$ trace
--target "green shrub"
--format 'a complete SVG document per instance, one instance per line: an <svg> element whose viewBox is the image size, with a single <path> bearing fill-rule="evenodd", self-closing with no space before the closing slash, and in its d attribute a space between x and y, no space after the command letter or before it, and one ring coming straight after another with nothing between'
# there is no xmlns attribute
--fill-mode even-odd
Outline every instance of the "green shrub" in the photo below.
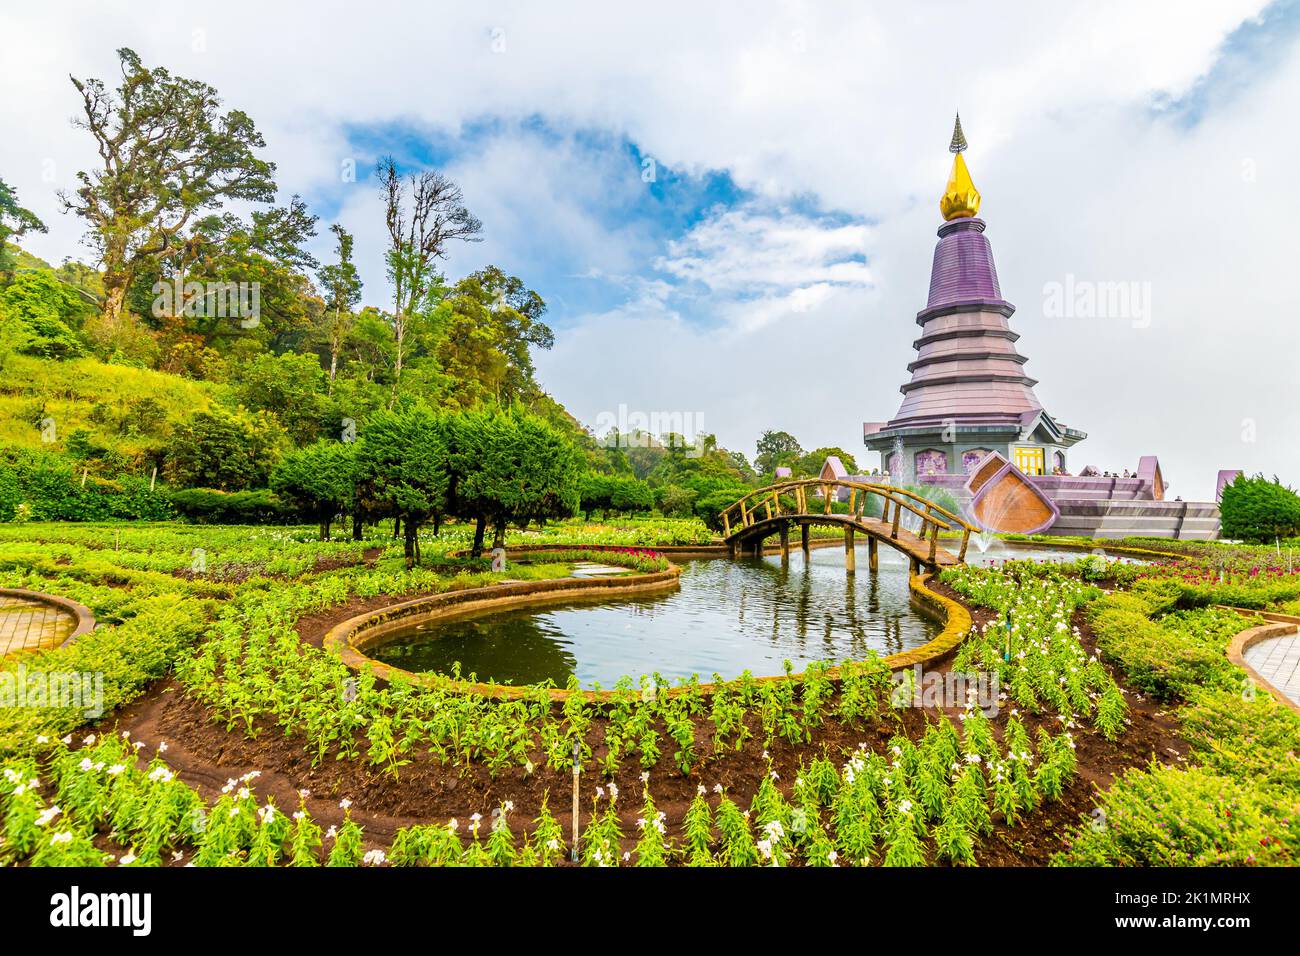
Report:
<svg viewBox="0 0 1300 956"><path fill-rule="evenodd" d="M162 489L150 490L150 479L133 475L119 475L110 479L90 474L82 482L82 469L66 456L54 451L27 449L8 449L0 453L0 521L11 521L20 516L31 520L52 521L149 520L168 520L176 514Z"/></svg>
<svg viewBox="0 0 1300 956"><path fill-rule="evenodd" d="M1184 732L1199 762L1220 773L1241 778L1251 777L1264 785L1280 787L1300 795L1300 717L1281 705L1270 695L1257 689L1243 672L1238 672L1241 684L1238 690L1207 690L1195 694L1193 705L1181 713Z"/></svg>
<svg viewBox="0 0 1300 956"><path fill-rule="evenodd" d="M1300 815L1296 811L1294 795L1281 793L1199 767L1180 769L1155 765L1148 771L1130 770L1099 797L1098 808L1069 836L1068 849L1053 858L1056 865L1127 866L1293 865L1300 857Z"/></svg>
<svg viewBox="0 0 1300 956"><path fill-rule="evenodd" d="M177 428L170 444L166 466L167 475L172 484L184 487L216 488L225 491L239 491L264 486L286 443L285 433L275 417L266 412L251 413L241 407L233 412L217 408L197 413Z"/></svg>
<svg viewBox="0 0 1300 956"><path fill-rule="evenodd" d="M1097 600L1088 610L1089 619L1099 646L1106 657L1119 663L1137 687L1162 699L1186 698L1194 689L1202 686L1223 687L1235 686L1238 681L1236 670L1228 661L1225 653L1228 640L1245 626L1242 617L1231 613L1205 610L1171 614L1159 621L1151 620L1141 608L1146 602L1136 595L1110 595Z"/></svg>
<svg viewBox="0 0 1300 956"><path fill-rule="evenodd" d="M1300 498L1292 488L1282 485L1276 477L1270 481L1259 475L1248 477L1242 474L1223 489L1220 505L1223 537L1252 542L1271 542L1279 538L1288 538L1300 534Z"/></svg>

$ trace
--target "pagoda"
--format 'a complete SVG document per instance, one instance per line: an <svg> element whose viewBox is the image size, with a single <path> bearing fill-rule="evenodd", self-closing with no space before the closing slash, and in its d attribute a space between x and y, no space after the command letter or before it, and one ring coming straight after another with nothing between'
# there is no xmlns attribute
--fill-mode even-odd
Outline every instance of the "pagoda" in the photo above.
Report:
<svg viewBox="0 0 1300 956"><path fill-rule="evenodd" d="M864 445L882 454L882 469L903 482L917 479L964 480L990 452L996 452L1028 476L1067 473L1067 450L1087 435L1062 425L1045 411L1033 391L1036 381L1025 373L1026 358L1015 348L1019 337L1008 324L1015 307L1002 296L985 222L977 216L981 200L964 160L967 144L958 115L950 147L953 157L951 174L938 206L945 222L939 227L926 305L915 317L922 333L913 343L917 356L908 366L911 379L901 386L903 401L889 422L864 423Z"/></svg>

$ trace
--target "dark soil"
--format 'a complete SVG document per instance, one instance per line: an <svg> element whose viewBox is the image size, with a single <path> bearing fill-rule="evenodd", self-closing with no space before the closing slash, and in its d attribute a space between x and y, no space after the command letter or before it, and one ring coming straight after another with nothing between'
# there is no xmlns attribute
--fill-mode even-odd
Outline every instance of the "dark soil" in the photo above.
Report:
<svg viewBox="0 0 1300 956"><path fill-rule="evenodd" d="M215 722L204 706L185 696L179 685L167 678L117 715L117 728L146 743L144 758L166 741L165 759L183 779L213 801L229 779L260 770L255 786L262 796L271 795L281 810L296 809L300 789L310 791L306 806L322 827L342 822L341 798L352 800L351 815L365 828L368 846L386 847L398 827L419 823L444 823L453 816L463 823L476 811L486 819L502 801L513 801L512 825L518 836L537 815L544 794L567 835L571 826L572 772L553 772L537 754L532 775L512 767L493 779L484 766L443 765L426 753L416 752L397 778L362 763L327 759L314 766L302 737L262 725L253 737ZM1005 827L995 815L996 832L976 849L980 865L1010 866L1043 865L1064 846L1069 831L1093 805L1095 793L1129 768L1144 767L1154 758L1165 763L1181 760L1187 748L1178 731L1178 721L1157 702L1142 698L1117 676L1129 699L1131 724L1113 744L1086 725L1074 728L1079 773L1058 802L1040 808L1013 827ZM721 784L732 798L746 807L768 769L755 716L749 718L754 735L740 752L729 751L683 776L671 760L675 746L665 734L660 745L664 753L650 778L650 790L673 835L680 832L683 817L699 786ZM831 718L814 731L813 744L796 747L778 738L770 748L771 765L783 790L789 792L801 764L824 752L837 763L861 744L882 753L895 733L918 739L940 711L931 707L888 710L871 726L855 727ZM616 777L627 850L636 840L642 788L639 764L628 758ZM357 600L298 622L300 638L318 647L329 627L351 616L411 596ZM609 782L591 769L581 779L582 826L587 822L596 788ZM1032 736L1041 724L1056 734L1062 725L1053 717L1021 714ZM710 753L709 723L698 719L697 755ZM1076 619L1089 652L1096 646L1081 614ZM992 721L999 733L1012 709L1005 705ZM589 740L603 740L603 720L596 719ZM976 608L971 615L981 625L993 615ZM955 599L952 590L935 582L932 589ZM949 664L942 663L932 670L947 672ZM945 711L955 722L957 707Z"/></svg>

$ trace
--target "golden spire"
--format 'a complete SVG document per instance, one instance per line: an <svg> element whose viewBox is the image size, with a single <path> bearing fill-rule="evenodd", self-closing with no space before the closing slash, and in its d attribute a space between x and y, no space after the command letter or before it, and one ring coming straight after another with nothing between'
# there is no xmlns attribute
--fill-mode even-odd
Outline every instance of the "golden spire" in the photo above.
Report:
<svg viewBox="0 0 1300 956"><path fill-rule="evenodd" d="M981 198L971 179L962 155L967 146L958 114L956 118L952 140L949 148L954 154L952 170L939 204L941 212L945 220L952 220L957 218L974 217L978 212Z"/></svg>

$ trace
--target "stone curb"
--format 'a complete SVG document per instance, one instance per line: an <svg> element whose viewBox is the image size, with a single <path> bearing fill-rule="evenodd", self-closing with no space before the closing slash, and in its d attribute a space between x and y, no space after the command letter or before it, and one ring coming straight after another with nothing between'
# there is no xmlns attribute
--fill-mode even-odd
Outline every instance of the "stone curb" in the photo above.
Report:
<svg viewBox="0 0 1300 956"><path fill-rule="evenodd" d="M1261 617L1271 623L1250 628L1235 635L1227 648L1228 661L1243 669L1256 684L1293 712L1300 715L1300 705L1293 701L1250 666L1244 658L1245 651L1251 646L1263 640L1290 634L1300 625L1300 617L1221 605L1215 605L1215 609L1234 612L1247 617Z"/></svg>
<svg viewBox="0 0 1300 956"><path fill-rule="evenodd" d="M77 624L71 635L58 646L66 647L94 629L96 623L92 612L85 606L66 598L41 592L18 588L0 588L0 596L8 596L21 597L42 602L68 612L75 617Z"/></svg>

